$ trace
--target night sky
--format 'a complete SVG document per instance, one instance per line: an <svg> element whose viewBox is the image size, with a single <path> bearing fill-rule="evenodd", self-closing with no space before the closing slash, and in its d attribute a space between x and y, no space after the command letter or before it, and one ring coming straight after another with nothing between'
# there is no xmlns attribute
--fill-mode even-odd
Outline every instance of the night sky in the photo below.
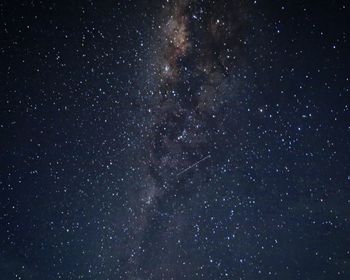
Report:
<svg viewBox="0 0 350 280"><path fill-rule="evenodd" d="M260 279L311 280L350 279L350 7L349 1L178 0L27 1L4 0L0 5L0 279L92 279L96 280L199 279L256 280Z"/></svg>

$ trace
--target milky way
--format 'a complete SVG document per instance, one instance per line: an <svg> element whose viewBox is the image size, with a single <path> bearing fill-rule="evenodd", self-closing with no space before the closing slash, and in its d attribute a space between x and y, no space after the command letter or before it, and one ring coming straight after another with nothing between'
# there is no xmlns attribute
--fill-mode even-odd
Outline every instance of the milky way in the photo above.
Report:
<svg viewBox="0 0 350 280"><path fill-rule="evenodd" d="M185 232L188 222L184 214L179 214L178 206L189 203L192 196L208 186L210 175L216 169L211 166L211 154L224 147L217 147L226 131L223 125L225 115L222 106L237 106L234 99L238 94L237 70L243 66L244 31L247 23L243 2L235 1L231 3L198 5L196 1L179 1L169 2L159 20L160 24L156 34L150 34L156 38L151 55L152 67L148 79L153 81L153 88L141 93L141 98L144 103L144 109L150 116L144 120L145 149L144 174L140 183L139 197L135 204L131 206L133 217L130 222L134 228L133 238L130 242L129 261L136 271L131 272L132 277L138 274L137 267L147 260L148 250L159 250L156 244L146 250L143 246L146 237L162 240L164 233L171 232L175 227L177 231ZM167 215L171 218L164 224L158 220L160 215ZM171 261L175 261L176 256L167 255ZM158 257L161 262L163 254L159 251Z"/></svg>

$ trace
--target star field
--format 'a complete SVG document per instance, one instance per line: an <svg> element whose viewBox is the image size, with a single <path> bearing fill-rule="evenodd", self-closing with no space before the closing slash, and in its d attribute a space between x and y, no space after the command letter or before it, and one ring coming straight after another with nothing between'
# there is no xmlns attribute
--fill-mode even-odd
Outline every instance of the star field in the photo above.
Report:
<svg viewBox="0 0 350 280"><path fill-rule="evenodd" d="M348 26L349 4L345 1L229 1L219 0L107 1L5 1L0 4L0 67L1 87L0 136L0 279L200 279L350 279L350 172L349 57L350 30Z"/></svg>

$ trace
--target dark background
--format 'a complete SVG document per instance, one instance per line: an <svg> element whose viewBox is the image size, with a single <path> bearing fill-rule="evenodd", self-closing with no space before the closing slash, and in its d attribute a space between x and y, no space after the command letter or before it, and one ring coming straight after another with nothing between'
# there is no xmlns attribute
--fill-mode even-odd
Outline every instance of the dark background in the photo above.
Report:
<svg viewBox="0 0 350 280"><path fill-rule="evenodd" d="M156 30L151 23L159 16L162 2L144 1L2 1L0 5L0 88L1 92L0 133L0 279L126 279L127 270L123 254L127 232L124 217L130 167L126 163L128 148L136 150L138 139L133 127L140 113L140 106L137 94L140 87L139 77L149 75L141 66ZM216 167L215 184L202 192L204 199L192 204L196 211L186 208L193 230L180 240L186 257L168 261L168 268L180 267L179 263L197 259L191 272L178 270L174 279L245 279L350 279L350 243L349 88L350 6L346 1L248 1L250 15L245 52L245 64L238 78L244 84L237 108L227 108L239 121L239 125L230 126L230 117L224 124L230 137L235 138L235 147L217 151L215 157L205 165ZM157 264L150 253L148 262L139 264L140 271L151 271ZM146 273L142 279L161 279ZM229 165L231 157L237 165Z"/></svg>

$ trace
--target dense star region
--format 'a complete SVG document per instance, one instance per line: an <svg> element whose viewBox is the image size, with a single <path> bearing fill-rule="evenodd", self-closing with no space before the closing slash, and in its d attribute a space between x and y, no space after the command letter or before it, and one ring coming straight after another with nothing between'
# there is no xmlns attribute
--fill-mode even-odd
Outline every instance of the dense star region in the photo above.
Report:
<svg viewBox="0 0 350 280"><path fill-rule="evenodd" d="M350 7L347 1L248 1L242 0L64 1L5 1L0 4L0 61L1 93L0 132L0 279L92 279L96 280L229 279L245 280L268 279L350 280L350 133L349 96L350 80L349 25Z"/></svg>
<svg viewBox="0 0 350 280"><path fill-rule="evenodd" d="M223 124L224 113L221 107L228 106L236 107L236 103L229 101L237 90L237 83L234 79L240 62L241 46L244 39L242 33L244 17L243 4L239 2L198 4L192 1L172 1L162 13L158 30L149 36L160 35L161 40L155 44L147 54L154 61L149 74L144 76L147 81L153 79L145 93L141 84L140 100L144 105L142 115L147 114L141 126L145 137L141 137L144 147L140 149L143 153L145 174L139 175L134 183L139 187L130 194L131 198L139 193L139 197L135 204L130 204L130 217L126 223L131 227L130 256L129 261L134 272L133 279L139 274L146 276L150 274L157 278L182 277L184 271L195 273L194 260L171 268L165 263L159 268L152 267L154 263L162 264L165 259L174 263L184 254L177 249L180 236L184 235L193 228L193 221L188 219L182 208L191 208L194 202L201 196L198 192L204 192L216 182L215 176L210 176L215 169L203 161L221 152L235 144L233 140L225 143L225 128ZM164 240L168 244L165 251L164 244L158 245L157 240ZM197 209L193 209L191 215L199 215ZM146 272L138 272L140 264ZM220 141L224 144L218 149ZM162 221L164 214L168 218ZM150 263L150 256L155 259ZM174 230L179 232L174 235Z"/></svg>

